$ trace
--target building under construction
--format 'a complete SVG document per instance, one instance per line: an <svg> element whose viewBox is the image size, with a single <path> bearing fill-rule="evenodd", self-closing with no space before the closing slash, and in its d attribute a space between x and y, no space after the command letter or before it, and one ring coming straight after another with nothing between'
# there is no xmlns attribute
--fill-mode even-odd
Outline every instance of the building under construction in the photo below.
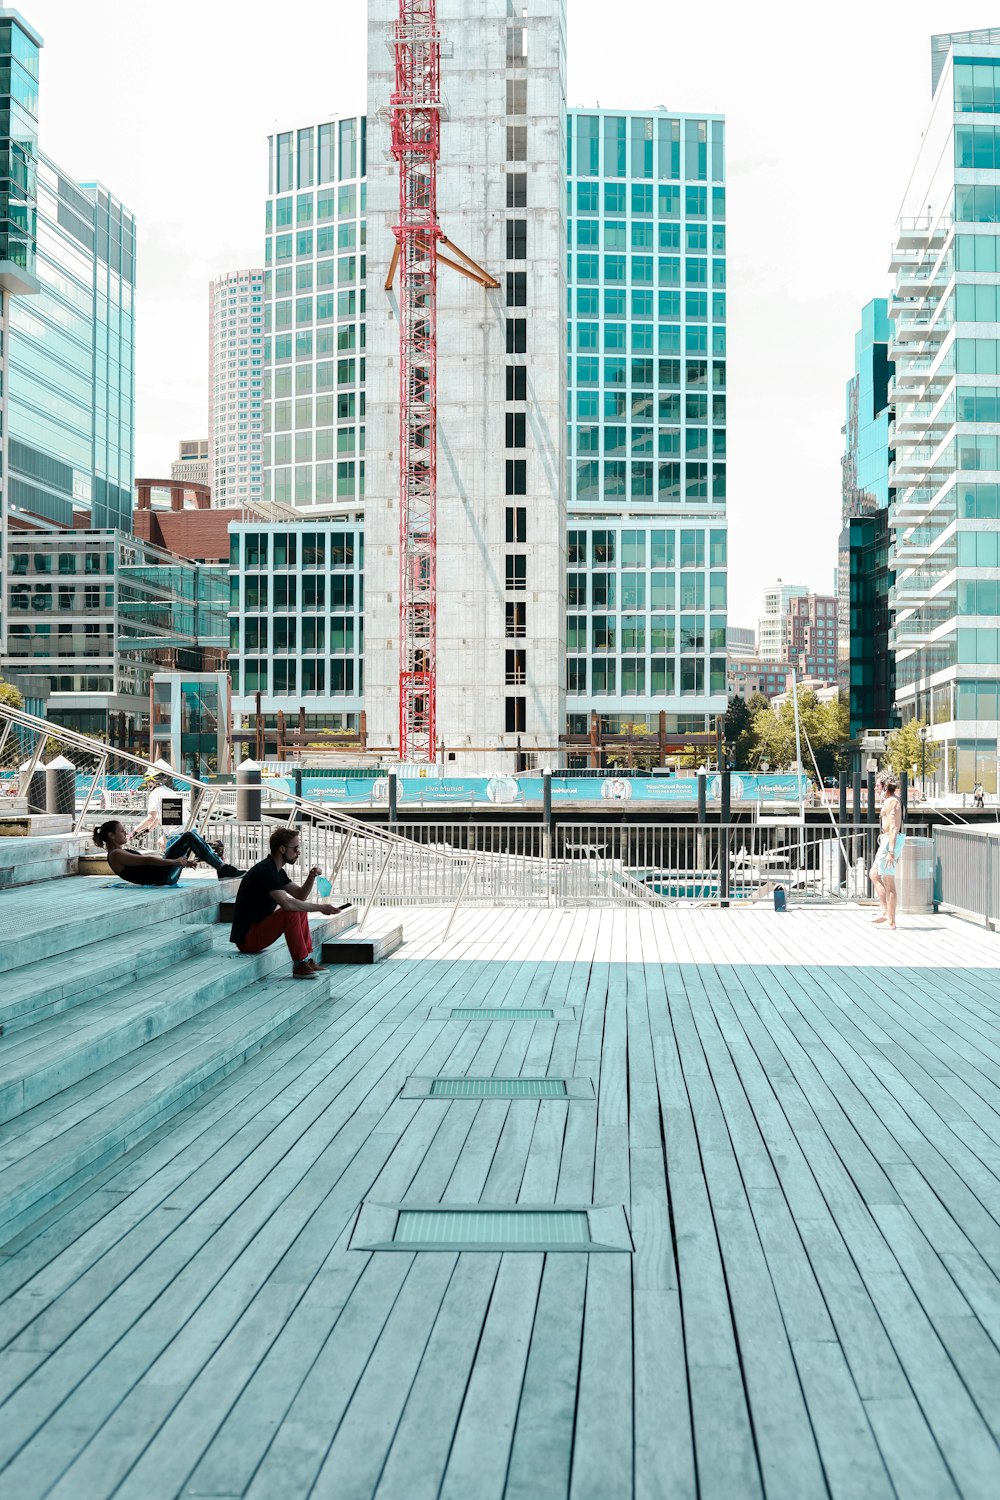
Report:
<svg viewBox="0 0 1000 1500"><path fill-rule="evenodd" d="M433 759L442 742L452 770L507 770L559 759L553 751L565 726L564 646L565 574L565 0L539 0L526 16L503 0L413 0L369 0L367 430L365 517L365 700L369 738L411 760Z"/></svg>

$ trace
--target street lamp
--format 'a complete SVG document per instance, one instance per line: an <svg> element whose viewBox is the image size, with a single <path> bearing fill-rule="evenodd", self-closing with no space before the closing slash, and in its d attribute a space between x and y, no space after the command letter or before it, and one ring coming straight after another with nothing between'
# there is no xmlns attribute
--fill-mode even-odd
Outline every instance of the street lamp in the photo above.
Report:
<svg viewBox="0 0 1000 1500"><path fill-rule="evenodd" d="M922 798L926 796L926 748L929 730L927 724L922 724L919 731L921 743L921 794Z"/></svg>

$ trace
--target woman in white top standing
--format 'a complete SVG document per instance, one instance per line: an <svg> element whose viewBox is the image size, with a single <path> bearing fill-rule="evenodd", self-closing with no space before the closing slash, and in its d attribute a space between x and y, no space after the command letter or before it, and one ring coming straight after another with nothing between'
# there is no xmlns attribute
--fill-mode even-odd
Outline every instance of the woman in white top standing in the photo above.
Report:
<svg viewBox="0 0 1000 1500"><path fill-rule="evenodd" d="M903 813L896 780L888 777L884 780L885 797L881 812L881 833L875 858L870 871L870 876L880 903L880 914L872 920L877 924L886 924L888 930L895 930L897 898L896 877L905 837L902 831Z"/></svg>

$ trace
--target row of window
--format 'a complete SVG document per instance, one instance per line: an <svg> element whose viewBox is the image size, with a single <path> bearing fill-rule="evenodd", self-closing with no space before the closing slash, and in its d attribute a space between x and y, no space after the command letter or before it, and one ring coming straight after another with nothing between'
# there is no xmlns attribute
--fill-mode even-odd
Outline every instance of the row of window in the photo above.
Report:
<svg viewBox="0 0 1000 1500"><path fill-rule="evenodd" d="M356 555L359 562L363 562L363 534L339 530L306 531L233 533L230 539L230 565L239 568L242 553L243 566L248 569L267 568L269 560L274 568L295 567L301 551L301 564L303 568L352 566Z"/></svg>
<svg viewBox="0 0 1000 1500"><path fill-rule="evenodd" d="M587 615L570 615L566 617L566 651L613 653L619 650L644 652L648 647L654 653L672 653L679 648L681 653L704 652L706 645L706 616L698 614L672 615L655 613L649 616L643 614L595 615L588 620ZM707 639L709 652L725 651L726 619L724 615L712 615L709 620Z"/></svg>
<svg viewBox="0 0 1000 1500"><path fill-rule="evenodd" d="M726 464L701 462L625 462L616 460L580 462L577 466L575 495L578 501L624 498L669 501L683 498L697 500L726 499Z"/></svg>
<svg viewBox="0 0 1000 1500"><path fill-rule="evenodd" d="M707 674L704 660L700 658L683 658L678 666L671 658L650 658L647 665L646 659L624 657L619 659L596 660L566 658L566 687L569 694L590 693L595 696L644 696L648 693L655 697L670 695L703 695L707 691L711 694L725 694L727 687L725 658L711 658Z"/></svg>
<svg viewBox="0 0 1000 1500"><path fill-rule="evenodd" d="M710 209L712 220L724 220L726 215L726 191L724 187L687 186L682 190L680 186L659 185L655 194L651 183L635 182L628 186L622 182L607 182L603 184L593 181L579 181L567 187L567 214L572 214L574 206L577 214L597 214L602 211L608 215L626 215L630 211L633 218L657 216L662 219L679 219L682 214L687 218L708 218Z"/></svg>
<svg viewBox="0 0 1000 1500"><path fill-rule="evenodd" d="M267 650L270 642L270 648L277 652L294 652L299 649L300 634L298 618L273 618L245 618L242 623L236 618L230 618L230 648L237 652L242 645L244 650ZM326 644L327 622L324 617L302 617L301 622L301 648L306 651L324 651L352 653L355 649L355 619L351 616L334 616L329 619L329 649ZM363 646L363 621L357 620L357 650Z"/></svg>
<svg viewBox="0 0 1000 1500"><path fill-rule="evenodd" d="M228 664L234 693L270 692L276 694L299 692L303 694L360 694L363 690L363 664L350 658L325 660L321 658L297 660L291 659L244 658L230 657Z"/></svg>
<svg viewBox="0 0 1000 1500"><path fill-rule="evenodd" d="M340 247L336 225L318 228L313 236L313 231L300 231L296 236L290 233L267 237L265 241L265 266L270 266L274 261L280 269L282 263L292 260L294 256L298 260L310 259L334 254ZM366 255L362 254L358 257L341 255L338 259L338 272L337 279L340 284L352 281L357 271L362 281L366 278Z"/></svg>
<svg viewBox="0 0 1000 1500"><path fill-rule="evenodd" d="M672 424L681 422L718 424L726 422L726 396L713 393L710 412L707 395L689 389L682 398L680 391L663 393L658 397L640 392L630 395L624 390L612 390L601 393L595 390L580 390L576 397L576 414L579 421L594 421L603 417L605 421L621 422L630 418L636 422Z"/></svg>
<svg viewBox="0 0 1000 1500"><path fill-rule="evenodd" d="M580 284L601 283L627 283L650 285L656 281L663 286L680 286L681 260L680 255L663 255L656 257L650 255L606 253L602 256L590 252L567 255L567 272L569 280ZM709 262L706 256L688 255L684 262L685 280L688 285L709 285ZM716 257L711 264L711 285L719 287L726 286L726 261Z"/></svg>
<svg viewBox="0 0 1000 1500"><path fill-rule="evenodd" d="M632 220L630 227L625 221L588 219L577 219L569 228L569 242L580 248L600 248L607 251L628 249L639 250L645 249L703 251L724 252L726 248L726 231L724 225L714 225L710 232L704 223L687 223L683 237L680 222L661 222L657 227L651 222Z"/></svg>
<svg viewBox="0 0 1000 1500"><path fill-rule="evenodd" d="M281 193L347 178L365 177L366 171L366 117L346 119L278 134L269 140L269 193Z"/></svg>
<svg viewBox="0 0 1000 1500"><path fill-rule="evenodd" d="M112 553L105 553L72 551L55 554L48 550L33 550L30 554L26 551L12 550L10 560L11 575L22 575L31 570L38 574L57 573L61 575L71 575L80 572L88 574L112 573L114 568L114 557Z"/></svg>
<svg viewBox="0 0 1000 1500"><path fill-rule="evenodd" d="M364 216L366 205L366 182L345 184L336 189L329 189L316 193L306 192L268 200L265 209L265 231L269 233L276 229L311 226L314 222L321 223L333 220L355 220L359 211Z"/></svg>
<svg viewBox="0 0 1000 1500"><path fill-rule="evenodd" d="M567 374L570 385L575 380L577 386L604 386L607 392L616 387L648 388L655 385L661 388L680 388L682 381L686 389L705 389L722 390L726 388L726 361L716 361L642 358L625 359L619 356L603 358L603 381L601 359L595 356L579 356L568 359Z"/></svg>
<svg viewBox="0 0 1000 1500"><path fill-rule="evenodd" d="M652 456L658 452L661 457L678 456L684 451L688 457L707 457L710 453L719 458L726 457L726 431L697 427L687 427L682 434L681 428L659 429L637 425L628 428L610 424L603 426L576 426L573 448L575 454L630 454L635 457Z"/></svg>
<svg viewBox="0 0 1000 1500"><path fill-rule="evenodd" d="M682 301L680 289L662 289L655 295L652 289L636 288L629 293L622 287L604 287L602 299L601 288L597 285L576 288L576 313L577 317L596 318L601 316L601 303L605 318L631 318L634 322L657 317L661 320L679 319L683 313L688 318L707 320L710 305L713 321L725 322L726 318L726 292L713 291L710 304L708 290L687 290ZM573 309L571 304L567 310L572 317Z"/></svg>
<svg viewBox="0 0 1000 1500"><path fill-rule="evenodd" d="M723 182L724 176L724 121L660 117L571 114L567 121L567 170L580 177L633 178Z"/></svg>
<svg viewBox="0 0 1000 1500"><path fill-rule="evenodd" d="M703 609L724 610L727 606L727 576L725 572L709 573L707 585L704 571L681 572L678 579L674 573L665 571L608 573L596 572L590 574L570 571L567 575L567 608L586 608L589 594L592 609L602 609L619 607L624 610L663 609Z"/></svg>
<svg viewBox="0 0 1000 1500"><path fill-rule="evenodd" d="M707 559L711 567L725 566L727 559L727 533L725 529L712 529L706 534L705 529L682 529L678 532L659 528L650 530L626 529L621 531L596 529L590 533L589 553L593 565L605 568L618 562L622 567L644 566L647 561L654 567L673 567L677 561L682 568L703 567ZM571 529L568 533L568 561L570 565L586 565L588 552L587 530Z"/></svg>
<svg viewBox="0 0 1000 1500"><path fill-rule="evenodd" d="M689 323L683 326L675 324L604 323L602 337L601 324L578 321L575 325L575 349L581 353L603 350L607 352L626 351L636 354L650 353L675 354L679 353L725 355L727 343L726 327ZM574 324L567 331L570 349L574 347ZM510 353L510 339L508 335L508 349Z"/></svg>
<svg viewBox="0 0 1000 1500"><path fill-rule="evenodd" d="M243 609L296 610L300 603L303 609L336 609L353 608L355 604L355 576L349 573L301 577L276 575L272 578L265 574L243 576ZM240 578L234 575L230 580L230 610L238 610L240 605ZM357 607L363 609L363 578L358 578Z"/></svg>

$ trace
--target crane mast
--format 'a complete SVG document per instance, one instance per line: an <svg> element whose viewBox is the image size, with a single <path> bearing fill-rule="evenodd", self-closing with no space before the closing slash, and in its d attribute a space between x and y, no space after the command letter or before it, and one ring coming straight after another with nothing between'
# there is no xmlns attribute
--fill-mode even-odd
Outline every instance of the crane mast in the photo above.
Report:
<svg viewBox="0 0 1000 1500"><path fill-rule="evenodd" d="M401 761L434 762L435 756L436 706L437 416L437 241L443 236L438 224L436 182L440 142L440 37L437 29L436 0L399 0L399 15L389 38L395 60L395 88L390 98L392 154L399 164L399 222L394 228L399 269L399 570L399 740Z"/></svg>

